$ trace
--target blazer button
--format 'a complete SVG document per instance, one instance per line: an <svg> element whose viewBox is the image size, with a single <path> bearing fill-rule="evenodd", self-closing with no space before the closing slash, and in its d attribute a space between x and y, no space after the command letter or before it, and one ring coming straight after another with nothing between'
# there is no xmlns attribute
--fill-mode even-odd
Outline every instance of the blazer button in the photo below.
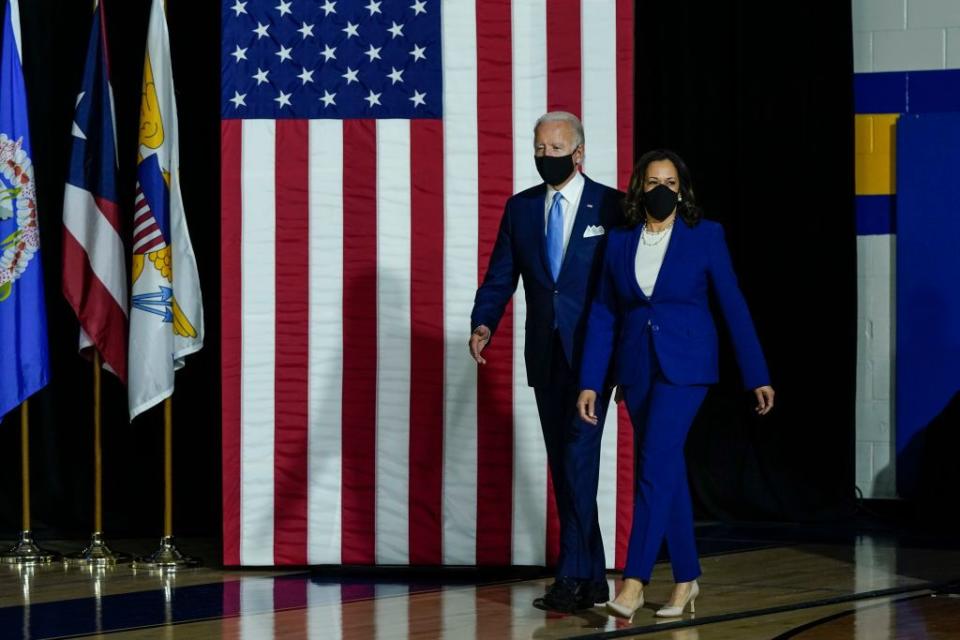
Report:
<svg viewBox="0 0 960 640"><path fill-rule="evenodd" d="M652 325L652 329L654 332L658 332L659 330L659 325Z"/></svg>
<svg viewBox="0 0 960 640"><path fill-rule="evenodd" d="M652 326L652 320L648 319L648 326Z"/></svg>
<svg viewBox="0 0 960 640"><path fill-rule="evenodd" d="M553 292L555 296L560 294L558 290L554 290L554 292Z"/></svg>

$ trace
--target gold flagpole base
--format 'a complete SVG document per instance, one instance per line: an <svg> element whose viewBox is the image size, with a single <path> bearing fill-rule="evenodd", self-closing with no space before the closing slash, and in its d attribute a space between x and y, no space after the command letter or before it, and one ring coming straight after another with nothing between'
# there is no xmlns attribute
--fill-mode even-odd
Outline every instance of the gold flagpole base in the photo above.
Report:
<svg viewBox="0 0 960 640"><path fill-rule="evenodd" d="M132 556L125 553L112 551L103 540L102 532L93 532L90 544L82 551L70 554L64 557L64 562L70 566L95 566L102 567L128 563L132 561Z"/></svg>
<svg viewBox="0 0 960 640"><path fill-rule="evenodd" d="M138 557L132 564L134 569L156 569L173 570L197 567L200 563L198 559L182 555L175 545L173 536L163 536L160 548L150 555L145 557Z"/></svg>
<svg viewBox="0 0 960 640"><path fill-rule="evenodd" d="M49 564L61 559L61 555L56 552L42 549L35 544L31 530L25 530L20 533L19 542L0 554L0 564L15 565L28 565Z"/></svg>

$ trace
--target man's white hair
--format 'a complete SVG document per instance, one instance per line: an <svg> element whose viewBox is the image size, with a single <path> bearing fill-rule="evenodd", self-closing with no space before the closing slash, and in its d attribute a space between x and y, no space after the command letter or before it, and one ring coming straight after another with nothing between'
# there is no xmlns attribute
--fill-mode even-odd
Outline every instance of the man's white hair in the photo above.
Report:
<svg viewBox="0 0 960 640"><path fill-rule="evenodd" d="M537 120L534 129L534 135L541 124L547 122L567 122L571 127L575 136L574 149L585 142L584 131L581 121L572 113L564 111L553 111L544 114Z"/></svg>

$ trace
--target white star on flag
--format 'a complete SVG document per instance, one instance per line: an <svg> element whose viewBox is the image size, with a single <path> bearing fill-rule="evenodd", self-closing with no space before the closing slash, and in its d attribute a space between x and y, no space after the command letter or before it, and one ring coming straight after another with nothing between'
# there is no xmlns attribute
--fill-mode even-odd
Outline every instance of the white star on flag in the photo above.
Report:
<svg viewBox="0 0 960 640"><path fill-rule="evenodd" d="M381 59L380 52L381 48L376 48L371 44L367 52L363 53L369 56L371 63L375 59Z"/></svg>
<svg viewBox="0 0 960 640"><path fill-rule="evenodd" d="M237 109L241 106L246 106L245 100L246 94L241 94L236 90L234 97L230 99L230 102L233 102L235 107Z"/></svg>
<svg viewBox="0 0 960 640"><path fill-rule="evenodd" d="M330 13L336 13L335 6L337 2L331 2L331 0L326 0L324 5L320 8L325 11L325 16L329 16Z"/></svg>
<svg viewBox="0 0 960 640"><path fill-rule="evenodd" d="M281 45L279 51L275 53L280 59L281 63L286 60L291 60L291 55L292 47L285 47Z"/></svg>
<svg viewBox="0 0 960 640"><path fill-rule="evenodd" d="M236 50L230 54L236 58L236 61L238 64L240 60L247 60L246 52L249 48L242 48L236 45Z"/></svg>
<svg viewBox="0 0 960 640"><path fill-rule="evenodd" d="M336 93L330 93L326 90L324 90L324 96L319 99L324 102L325 107L332 105L336 106L335 99Z"/></svg>
<svg viewBox="0 0 960 640"><path fill-rule="evenodd" d="M256 79L258 86L268 81L267 75L268 77L269 70L262 70L259 66L256 74L251 77Z"/></svg>
<svg viewBox="0 0 960 640"><path fill-rule="evenodd" d="M413 102L415 107L425 105L425 101L426 93L421 93L415 90L413 96L409 100Z"/></svg>
<svg viewBox="0 0 960 640"><path fill-rule="evenodd" d="M413 50L409 52L414 58L415 62L421 59L426 59L425 53L426 47L420 47L415 44Z"/></svg>
<svg viewBox="0 0 960 640"><path fill-rule="evenodd" d="M237 16L234 16L238 18L241 13L246 14L245 5L246 7L247 2L240 2L240 0L236 0L234 6L230 9L235 11Z"/></svg>
<svg viewBox="0 0 960 640"><path fill-rule="evenodd" d="M426 5L425 0L415 0L414 4L410 7L415 13L415 15L419 15L421 13L426 13L425 5Z"/></svg>
<svg viewBox="0 0 960 640"><path fill-rule="evenodd" d="M288 1L289 2L285 2L281 0L279 4L275 9L279 11L281 17L288 13L292 13L290 9L292 2Z"/></svg>
<svg viewBox="0 0 960 640"><path fill-rule="evenodd" d="M324 49L320 54L324 56L326 63L331 59L335 59L336 57L335 53L336 49L335 47L331 47L327 44Z"/></svg>
<svg viewBox="0 0 960 640"><path fill-rule="evenodd" d="M398 82L403 82L402 75L405 70L398 70L391 66L392 72L386 76L392 80L392 84L396 84Z"/></svg>
<svg viewBox="0 0 960 640"><path fill-rule="evenodd" d="M258 22L258 27L253 30L257 35L259 40L268 35L268 31L269 25L265 25Z"/></svg>
<svg viewBox="0 0 960 640"><path fill-rule="evenodd" d="M380 105L380 99L381 93L375 93L371 90L369 95L363 99L368 101L371 108L376 105Z"/></svg>
<svg viewBox="0 0 960 640"><path fill-rule="evenodd" d="M302 73L296 76L301 79L304 86L308 82L313 82L313 78L312 78L314 71L312 70L309 71L305 68L303 68Z"/></svg>
<svg viewBox="0 0 960 640"><path fill-rule="evenodd" d="M348 85L354 82L358 82L357 73L358 75L358 70L353 70L348 66L346 70L346 73L341 76L347 80Z"/></svg>
<svg viewBox="0 0 960 640"><path fill-rule="evenodd" d="M273 100L278 102L279 108L290 105L290 100L291 94L280 91L280 93L278 97Z"/></svg>
<svg viewBox="0 0 960 640"><path fill-rule="evenodd" d="M380 6L383 2L378 2L374 0L370 0L369 4L365 8L370 12L370 16L372 16L376 13L381 13Z"/></svg>
<svg viewBox="0 0 960 640"><path fill-rule="evenodd" d="M392 26L388 30L392 35L392 39L403 36L403 25L398 24L394 21L392 21Z"/></svg>
<svg viewBox="0 0 960 640"><path fill-rule="evenodd" d="M358 36L358 29L357 31L359 25L355 25L348 21L346 27L342 31L346 33L348 39L351 37Z"/></svg>
<svg viewBox="0 0 960 640"><path fill-rule="evenodd" d="M313 31L313 27L316 25L311 24L309 25L303 21L301 29L297 30L302 34L304 41L309 35L310 37L314 36Z"/></svg>

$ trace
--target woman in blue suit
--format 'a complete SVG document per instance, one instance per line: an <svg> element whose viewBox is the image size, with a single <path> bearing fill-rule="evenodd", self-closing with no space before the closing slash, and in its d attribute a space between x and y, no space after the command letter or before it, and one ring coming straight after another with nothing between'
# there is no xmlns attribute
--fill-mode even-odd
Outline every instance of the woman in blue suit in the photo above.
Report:
<svg viewBox="0 0 960 640"><path fill-rule="evenodd" d="M585 422L596 423L597 397L612 384L619 384L636 432L637 461L634 515L621 592L607 606L612 613L629 618L643 605L643 586L648 583L662 542L666 538L676 584L670 602L656 613L661 617L680 616L689 603L691 613L700 588L696 581L701 572L695 545L692 510L683 451L686 436L710 385L718 380L718 337L707 294L712 290L728 326L745 387L754 391L759 415L770 412L775 398L763 354L746 304L737 283L720 224L703 220L695 203L689 172L681 159L672 151L658 150L647 153L637 162L625 201L626 227L609 234L599 292L591 308L581 370L580 416Z"/></svg>

